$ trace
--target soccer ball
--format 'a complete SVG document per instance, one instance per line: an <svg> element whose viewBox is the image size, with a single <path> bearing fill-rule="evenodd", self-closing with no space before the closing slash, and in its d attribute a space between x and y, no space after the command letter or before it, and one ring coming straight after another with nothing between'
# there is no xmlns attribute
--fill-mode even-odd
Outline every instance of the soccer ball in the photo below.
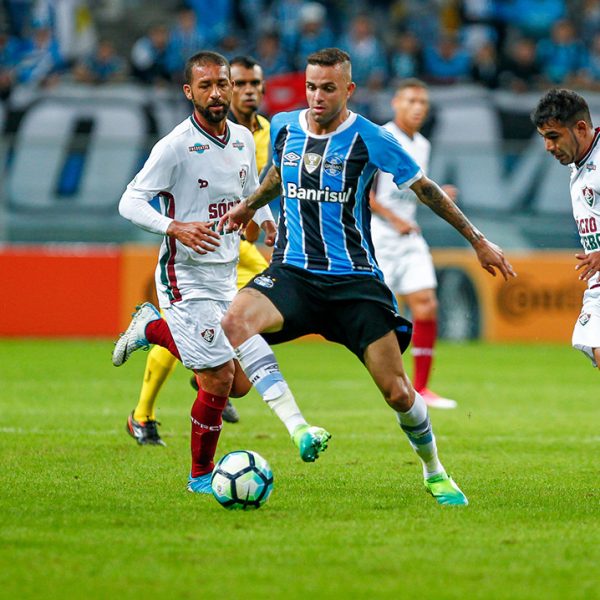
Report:
<svg viewBox="0 0 600 600"><path fill-rule="evenodd" d="M273 474L269 465L265 459L256 452L245 450L238 450L224 455L215 466L211 479L211 484L214 496L221 505L228 509L241 509L258 508L268 500L273 488Z"/></svg>

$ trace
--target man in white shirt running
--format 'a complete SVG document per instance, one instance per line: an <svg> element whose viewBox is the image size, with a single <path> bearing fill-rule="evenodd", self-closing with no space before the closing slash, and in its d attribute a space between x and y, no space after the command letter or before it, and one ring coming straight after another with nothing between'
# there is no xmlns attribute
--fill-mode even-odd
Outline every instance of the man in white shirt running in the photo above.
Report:
<svg viewBox="0 0 600 600"><path fill-rule="evenodd" d="M552 89L541 98L531 116L531 120L544 140L546 150L563 165L570 165L570 189L573 213L584 252L575 255L579 262L575 268L579 273L579 279L588 283L584 293L582 310L575 324L572 339L573 347L583 352L591 361L594 366L600 368L600 128L593 128L588 103L578 94L568 89Z"/></svg>
<svg viewBox="0 0 600 600"><path fill-rule="evenodd" d="M418 198L411 188L399 189L391 174L379 171L371 193L370 204L374 216L372 220L372 235L378 264L383 272L386 283L395 294L403 299L410 311L413 322L413 331L411 352L413 356L413 385L429 407L447 409L456 408L456 401L441 397L428 388L437 334L437 282L433 263L429 248L416 221ZM429 96L426 84L418 79L410 78L400 82L393 99L394 119L383 126L398 140L424 173L428 172L431 144L420 132L429 112ZM452 186L446 185L441 187L452 200L456 200L457 190Z"/></svg>
<svg viewBox="0 0 600 600"><path fill-rule="evenodd" d="M120 367L136 349L154 344L162 345L196 373L200 387L191 410L191 446L192 464L188 487L191 492L210 493L210 480L215 452L222 424L222 412L231 393L240 394L250 388L250 383L234 361L234 352L223 332L220 321L236 293L237 267L240 239L238 234L218 234L215 229L219 219L234 205L257 188L258 180L253 135L246 127L226 121L233 94L229 63L222 55L204 50L192 56L186 63L183 92L194 108L192 115L157 142L144 166L124 192L119 205L120 214L145 230L163 235L155 277L158 299L165 318L149 303L143 304L135 314L128 328L115 345L113 364ZM274 220L269 209L255 218L258 225ZM162 212L156 211L149 203L158 194ZM265 242L272 245L274 236L272 232Z"/></svg>

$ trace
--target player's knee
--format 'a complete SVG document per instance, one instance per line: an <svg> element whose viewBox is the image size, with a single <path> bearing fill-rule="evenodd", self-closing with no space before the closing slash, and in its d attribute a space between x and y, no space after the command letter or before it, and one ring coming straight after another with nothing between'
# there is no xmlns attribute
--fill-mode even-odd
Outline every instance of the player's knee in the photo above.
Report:
<svg viewBox="0 0 600 600"><path fill-rule="evenodd" d="M235 311L228 310L221 321L221 325L226 336L234 348L240 345L247 338L246 329L247 331L246 323L239 313Z"/></svg>
<svg viewBox="0 0 600 600"><path fill-rule="evenodd" d="M422 300L415 304L413 311L413 317L418 320L434 320L437 318L438 306L438 301L434 294L430 296L422 299Z"/></svg>
<svg viewBox="0 0 600 600"><path fill-rule="evenodd" d="M396 377L384 391L384 398L390 407L397 411L404 412L408 411L414 402L414 390L408 377Z"/></svg>
<svg viewBox="0 0 600 600"><path fill-rule="evenodd" d="M235 371L234 362L231 360L219 367L212 369L208 369L197 372L201 387L206 392L221 396L229 396L233 384Z"/></svg>

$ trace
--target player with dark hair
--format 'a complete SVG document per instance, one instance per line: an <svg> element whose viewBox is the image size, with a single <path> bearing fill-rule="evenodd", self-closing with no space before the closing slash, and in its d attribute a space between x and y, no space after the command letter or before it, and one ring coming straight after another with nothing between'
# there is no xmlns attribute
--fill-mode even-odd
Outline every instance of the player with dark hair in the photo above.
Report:
<svg viewBox="0 0 600 600"><path fill-rule="evenodd" d="M486 240L434 181L429 180L389 132L347 109L347 102L354 91L349 54L333 47L309 55L306 71L307 109L276 115L270 123L274 163L257 191L228 211L218 225L226 231L235 231L249 221L257 210L281 193L281 210L276 244L270 267L238 293L221 323L247 376L292 434L302 414L281 374L275 357L260 334L273 343L290 340L312 332L348 347L365 365L422 461L426 488L440 504L467 505L467 498L445 471L438 457L436 444L424 399L415 391L404 370L401 353L410 342L411 324L397 314L395 299L383 279L375 259L370 231L369 190L377 168L392 173L397 186L410 187L424 203L457 229L472 245L483 268L495 276L497 268L505 279L515 274L499 247ZM316 455L325 448L330 434L321 432L314 447Z"/></svg>
<svg viewBox="0 0 600 600"><path fill-rule="evenodd" d="M257 167L259 174L266 168L269 158L269 138L270 124L266 118L257 113L264 93L264 81L262 70L253 58L246 56L238 56L230 61L231 77L233 84L232 100L228 116L229 120L244 126L252 132L254 138ZM154 345L148 354L138 403L127 419L127 432L141 445L165 445L159 434L155 411L157 396L162 386L174 369L178 361L167 349ZM255 223L250 222L244 233L245 237L240 243L240 255L237 271L237 285L240 289L253 277L267 267L266 260L252 242L258 238L259 230ZM233 423L239 421L239 414L229 399L222 415L223 420ZM191 382L197 390L197 383L194 375Z"/></svg>
<svg viewBox="0 0 600 600"><path fill-rule="evenodd" d="M201 51L187 60L183 93L193 105L193 114L156 143L144 166L128 186L120 201L119 210L122 215L143 229L163 236L155 278L157 293L164 317L149 303L143 304L135 314L127 330L116 343L113 353L113 364L120 367L134 350L154 344L165 347L195 373L200 387L191 410L191 451L192 463L188 489L193 492L210 493L210 476L222 422L221 415L230 394L241 395L249 390L250 384L236 365L233 350L223 332L220 321L236 290L236 270L239 254L239 236L235 234L220 235L215 231L218 220L241 196L249 194L259 185L252 134L246 127L226 121L233 93L229 64L222 55ZM260 225L273 219L269 209L254 220ZM155 211L149 203L158 194L162 211Z"/></svg>
<svg viewBox="0 0 600 600"><path fill-rule="evenodd" d="M588 105L584 98L575 92L567 89L552 89L541 98L531 115L531 120L544 140L545 149L563 165L569 165L571 170L570 189L573 213L584 251L575 255L579 262L575 267L579 272L579 279L587 282L587 288L584 293L582 310L575 324L572 339L573 347L583 352L591 360L593 365L600 368L600 173L597 168L600 163L600 128L593 127Z"/></svg>
<svg viewBox="0 0 600 600"><path fill-rule="evenodd" d="M428 385L434 354L434 347L437 335L437 300L436 293L437 281L431 253L416 221L418 197L410 188L401 189L395 184L391 173L378 172L371 192L372 226L372 236L378 263L384 275L385 281L392 291L403 299L410 311L414 329L411 345L413 360L413 385L429 407L448 409L456 407L456 401L438 395L429 389ZM429 95L427 85L417 78L404 79L398 84L392 103L395 118L382 126L398 140L425 174L428 170L431 144L420 132L429 112ZM457 190L452 186L446 185L441 187L452 200L456 200Z"/></svg>

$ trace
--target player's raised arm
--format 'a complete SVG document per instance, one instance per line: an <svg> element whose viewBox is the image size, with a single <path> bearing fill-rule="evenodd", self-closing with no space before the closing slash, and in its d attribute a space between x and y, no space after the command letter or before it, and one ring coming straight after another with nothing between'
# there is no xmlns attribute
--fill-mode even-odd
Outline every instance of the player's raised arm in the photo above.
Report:
<svg viewBox="0 0 600 600"><path fill-rule="evenodd" d="M217 227L218 232L224 230L227 232L235 231L246 225L252 218L256 210L266 205L280 194L281 180L279 169L273 165L269 170L257 190L228 211L220 220Z"/></svg>
<svg viewBox="0 0 600 600"><path fill-rule="evenodd" d="M433 181L426 177L422 177L410 186L420 200L438 215L450 224L472 245L483 268L495 277L495 267L500 271L505 280L516 275L512 266L505 257L501 248L489 241L485 237L468 219L444 191Z"/></svg>

